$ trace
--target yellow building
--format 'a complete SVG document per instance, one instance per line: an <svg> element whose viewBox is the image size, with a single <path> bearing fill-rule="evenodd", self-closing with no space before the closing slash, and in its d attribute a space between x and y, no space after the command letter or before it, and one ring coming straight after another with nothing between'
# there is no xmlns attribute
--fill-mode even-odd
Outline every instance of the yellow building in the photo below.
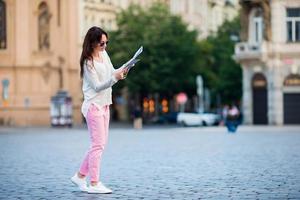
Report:
<svg viewBox="0 0 300 200"><path fill-rule="evenodd" d="M79 74L79 60L83 38L88 28L95 25L100 26L109 31L117 28L116 25L116 16L117 12L128 7L132 3L136 3L146 7L156 0L119 0L115 1L111 0L37 0L0 0L0 75L1 87L0 110L0 125L15 125L19 126L40 125L50 125L50 99L60 90L64 90L68 92L72 98L73 102L73 120L74 124L80 124L82 121L82 116L80 110L82 100L81 85Z"/></svg>
<svg viewBox="0 0 300 200"><path fill-rule="evenodd" d="M95 25L100 26L108 31L117 29L116 16L119 11L128 7L132 3L147 7L158 1L166 4L170 7L171 13L181 15L191 28L200 29L201 37L206 37L210 31L219 26L220 20L231 18L231 14L235 15L236 11L235 4L224 4L222 0L183 0L186 9L178 10L181 1L174 0L63 0L0 0L0 75L1 87L0 110L0 125L15 125L19 126L40 125L50 125L50 99L60 90L66 90L73 99L73 124L81 124L82 118L80 110L82 99L81 84L79 76L79 60L83 38L88 28ZM223 14L210 22L208 19L214 19L211 15L224 7ZM128 117L123 107L121 114L123 120ZM228 0L224 2L234 2L237 0ZM206 7L201 6L205 2ZM201 16L205 16L202 20Z"/></svg>
<svg viewBox="0 0 300 200"><path fill-rule="evenodd" d="M81 93L78 62L79 54L78 47L79 49L78 5L72 0L0 0L0 73L1 89L2 93L0 101L0 124L5 125L50 125L50 114L49 110L50 102L50 98L60 89L67 90L73 99L73 119L76 124L81 122L80 106L81 102Z"/></svg>

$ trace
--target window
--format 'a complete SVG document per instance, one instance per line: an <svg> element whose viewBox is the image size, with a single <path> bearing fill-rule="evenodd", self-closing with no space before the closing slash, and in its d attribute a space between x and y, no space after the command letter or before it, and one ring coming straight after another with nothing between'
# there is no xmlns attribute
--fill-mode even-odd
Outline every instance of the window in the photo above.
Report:
<svg viewBox="0 0 300 200"><path fill-rule="evenodd" d="M234 7L234 4L232 0L225 0L225 6L232 7Z"/></svg>
<svg viewBox="0 0 300 200"><path fill-rule="evenodd" d="M61 0L57 0L57 14L58 12L57 17L57 25L60 26L61 22Z"/></svg>
<svg viewBox="0 0 300 200"><path fill-rule="evenodd" d="M258 7L254 7L251 11L249 15L249 23L248 34L249 38L248 42L256 45L262 42L263 40L264 27L263 18L263 12L262 8Z"/></svg>
<svg viewBox="0 0 300 200"><path fill-rule="evenodd" d="M6 49L7 45L6 36L6 6L4 1L0 0L0 49Z"/></svg>
<svg viewBox="0 0 300 200"><path fill-rule="evenodd" d="M255 12L253 20L254 27L253 31L254 31L253 35L255 44L256 43L260 43L262 41L263 37L263 26L262 11L261 9L257 9Z"/></svg>
<svg viewBox="0 0 300 200"><path fill-rule="evenodd" d="M105 24L105 23L104 19L101 19L101 28L104 28Z"/></svg>
<svg viewBox="0 0 300 200"><path fill-rule="evenodd" d="M299 42L300 40L300 8L287 8L287 16L286 20L287 30L287 41L290 42Z"/></svg>
<svg viewBox="0 0 300 200"><path fill-rule="evenodd" d="M42 50L49 50L50 46L50 19L51 17L49 11L48 5L44 2L43 2L39 5L38 10L38 39L39 49Z"/></svg>
<svg viewBox="0 0 300 200"><path fill-rule="evenodd" d="M112 30L112 20L110 20L112 19L108 20L108 29L111 30Z"/></svg>

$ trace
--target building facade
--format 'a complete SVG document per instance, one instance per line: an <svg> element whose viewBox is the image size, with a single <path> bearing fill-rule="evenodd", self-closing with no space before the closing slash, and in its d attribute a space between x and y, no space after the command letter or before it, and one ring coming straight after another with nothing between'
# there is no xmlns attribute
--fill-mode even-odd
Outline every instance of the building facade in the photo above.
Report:
<svg viewBox="0 0 300 200"><path fill-rule="evenodd" d="M0 0L0 75L1 87L0 110L0 125L16 125L20 126L41 125L50 125L50 99L60 90L66 90L72 98L73 114L73 124L82 124L82 116L80 110L82 101L81 82L79 76L79 60L83 38L88 28L95 25L100 26L109 31L117 29L116 18L117 14L120 10L125 9L132 3L147 7L158 1L164 3L170 7L171 13L181 15L191 29L197 29L200 33L199 38L205 38L227 19L233 18L237 13L235 0L119 0L23 0ZM123 108L122 115L124 120L127 115ZM180 6L184 6L182 11Z"/></svg>
<svg viewBox="0 0 300 200"><path fill-rule="evenodd" d="M51 97L61 90L67 91L72 98L72 105L73 109L72 116L74 124L82 124L82 117L80 109L82 101L81 82L79 76L79 60L83 38L88 28L95 25L100 26L109 31L116 29L116 15L121 9L125 9L132 3L138 3L144 6L148 6L156 0L144 0L140 1L132 0L55 0L0 0L0 74L1 88L0 111L0 125L15 125L19 126L42 125L50 125L51 121L50 111Z"/></svg>
<svg viewBox="0 0 300 200"><path fill-rule="evenodd" d="M250 0L240 0L242 9L241 18L242 29L241 36L241 42L236 45L234 58L242 65L243 73L243 106L244 122L247 124L270 124L274 125L291 124L300 124L300 0Z"/></svg>
<svg viewBox="0 0 300 200"><path fill-rule="evenodd" d="M51 96L55 95L58 90L67 90L73 99L73 119L75 123L81 123L81 117L80 110L81 96L80 83L79 79L78 54L79 39L78 28L78 4L74 4L73 0L59 0L55 1L49 0L0 0L0 72L1 90L2 92L0 102L0 124L5 125L18 125L22 126L31 125L50 125L50 113L49 109Z"/></svg>
<svg viewBox="0 0 300 200"><path fill-rule="evenodd" d="M169 4L169 0L79 0L79 11L80 29L81 37L82 39L89 28L95 25L99 26L108 31L115 30L117 29L117 24L116 19L117 13L123 10L128 8L131 4L135 4L145 8L148 7L155 2L163 3L167 5Z"/></svg>
<svg viewBox="0 0 300 200"><path fill-rule="evenodd" d="M188 25L191 30L197 30L199 34L199 39L203 39L212 34L216 32L221 25L227 20L231 20L238 15L239 8L239 4L238 0L170 0L169 6L170 6L171 13L181 16Z"/></svg>

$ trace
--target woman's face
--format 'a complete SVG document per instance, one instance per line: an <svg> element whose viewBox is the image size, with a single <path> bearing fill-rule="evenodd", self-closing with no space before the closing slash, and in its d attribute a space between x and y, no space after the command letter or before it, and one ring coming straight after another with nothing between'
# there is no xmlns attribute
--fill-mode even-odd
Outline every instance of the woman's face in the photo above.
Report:
<svg viewBox="0 0 300 200"><path fill-rule="evenodd" d="M102 34L101 38L100 39L100 44L99 42L95 49L97 51L104 51L105 50L108 43L108 39L105 34Z"/></svg>

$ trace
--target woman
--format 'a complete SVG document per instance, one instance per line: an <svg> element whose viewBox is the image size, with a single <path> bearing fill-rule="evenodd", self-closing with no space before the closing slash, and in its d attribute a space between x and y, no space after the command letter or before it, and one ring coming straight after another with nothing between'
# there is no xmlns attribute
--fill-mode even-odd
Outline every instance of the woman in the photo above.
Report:
<svg viewBox="0 0 300 200"><path fill-rule="evenodd" d="M79 170L70 180L79 187L83 191L90 193L110 193L113 192L99 181L101 156L107 142L108 134L110 113L109 112L109 105L112 104L112 86L119 80L124 79L124 74L128 71L123 67L117 70L115 70L105 49L108 43L108 35L105 31L98 27L91 27L88 31L84 39L82 52L80 60L80 65L81 69L80 73L83 80L82 90L83 90L84 99L81 110L86 120L88 129L90 136L91 146L84 159ZM89 173L90 179L90 187L87 186L86 177Z"/></svg>

